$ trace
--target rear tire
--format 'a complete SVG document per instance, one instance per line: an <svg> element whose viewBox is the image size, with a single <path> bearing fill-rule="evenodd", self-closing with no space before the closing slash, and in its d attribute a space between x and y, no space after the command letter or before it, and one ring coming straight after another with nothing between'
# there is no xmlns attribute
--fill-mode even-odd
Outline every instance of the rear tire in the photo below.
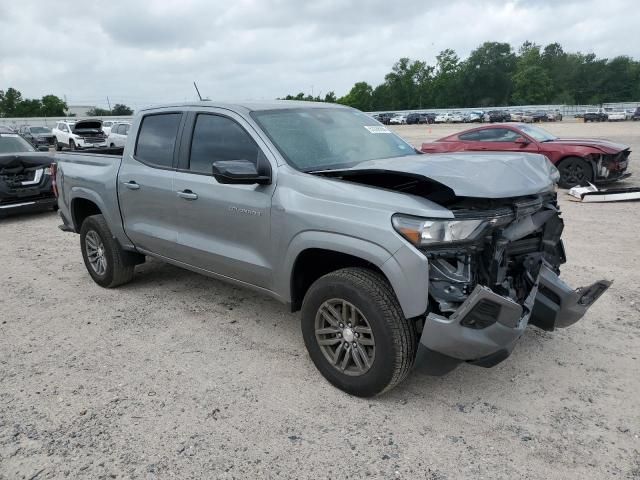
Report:
<svg viewBox="0 0 640 480"><path fill-rule="evenodd" d="M345 268L325 275L312 284L305 296L302 307L302 331L305 344L312 360L322 375L334 386L350 394L361 397L370 397L389 390L406 378L415 360L417 336L414 322L405 318L391 286L380 273L362 268Z"/></svg>
<svg viewBox="0 0 640 480"><path fill-rule="evenodd" d="M82 224L80 231L80 244L85 265L90 275L97 284L106 288L112 288L129 282L133 278L136 261L135 253L124 251L113 237L103 216L100 214L87 217Z"/></svg>
<svg viewBox="0 0 640 480"><path fill-rule="evenodd" d="M558 169L561 176L559 182L559 186L563 188L571 188L575 186L582 185L593 182L593 169L590 163L579 157L567 157L558 164Z"/></svg>

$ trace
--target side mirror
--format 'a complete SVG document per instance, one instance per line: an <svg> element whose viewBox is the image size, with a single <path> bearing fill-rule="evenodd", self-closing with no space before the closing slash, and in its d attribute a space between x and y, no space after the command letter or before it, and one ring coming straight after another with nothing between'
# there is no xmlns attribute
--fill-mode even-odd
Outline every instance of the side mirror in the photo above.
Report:
<svg viewBox="0 0 640 480"><path fill-rule="evenodd" d="M517 138L516 138L514 142L522 147L523 147L529 144L530 142L525 138L521 136Z"/></svg>
<svg viewBox="0 0 640 480"><path fill-rule="evenodd" d="M255 184L264 185L270 184L271 180L270 176L261 175L258 171L256 166L253 162L246 160L227 160L223 161L217 161L212 164L213 175L220 184L238 184L251 185Z"/></svg>
<svg viewBox="0 0 640 480"><path fill-rule="evenodd" d="M39 145L38 147L38 151L44 152L48 152L49 150L49 149L48 145Z"/></svg>

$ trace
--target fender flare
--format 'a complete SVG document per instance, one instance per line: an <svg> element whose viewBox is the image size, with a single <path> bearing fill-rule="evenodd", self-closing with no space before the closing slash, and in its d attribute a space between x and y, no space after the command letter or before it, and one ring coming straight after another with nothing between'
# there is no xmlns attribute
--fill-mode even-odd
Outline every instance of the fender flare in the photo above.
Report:
<svg viewBox="0 0 640 480"><path fill-rule="evenodd" d="M75 214L73 210L73 204L75 200L80 199L88 200L94 203L98 208L105 219L111 231L114 238L125 248L131 248L132 244L126 236L122 226L122 222L119 209L115 209L117 217L114 218L113 208L109 208L101 197L94 191L85 187L77 186L73 186L69 193L69 213L76 232L80 231L80 225L76 225Z"/></svg>
<svg viewBox="0 0 640 480"><path fill-rule="evenodd" d="M291 278L296 261L301 253L309 249L320 249L338 252L360 258L376 266L383 274L389 282L394 291L406 318L412 318L421 315L426 311L428 298L428 266L427 259L415 249L411 250L403 246L395 252L391 252L379 245L364 239L331 232L313 231L305 231L296 235L289 244L279 270L281 274L275 280L276 292L289 303L292 299L292 291ZM406 260L411 262L413 266L407 271Z"/></svg>

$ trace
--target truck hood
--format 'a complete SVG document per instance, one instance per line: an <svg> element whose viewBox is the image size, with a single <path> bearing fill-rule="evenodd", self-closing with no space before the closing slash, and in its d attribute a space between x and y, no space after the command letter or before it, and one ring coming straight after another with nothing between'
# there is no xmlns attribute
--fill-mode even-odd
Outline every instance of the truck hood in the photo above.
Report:
<svg viewBox="0 0 640 480"><path fill-rule="evenodd" d="M595 148L607 154L614 154L629 148L629 146L623 144L619 144L605 140L597 139L566 138L565 138L557 138L557 139L543 143L550 145L567 145L587 147Z"/></svg>
<svg viewBox="0 0 640 480"><path fill-rule="evenodd" d="M559 178L559 173L545 156L538 154L502 152L483 153L473 152L452 153L408 156L366 161L345 169L314 172L318 174L350 180L354 178L362 179L368 175L386 176L395 174L407 177L420 178L429 182L436 182L451 189L456 196L494 199L532 195L554 190L555 184Z"/></svg>

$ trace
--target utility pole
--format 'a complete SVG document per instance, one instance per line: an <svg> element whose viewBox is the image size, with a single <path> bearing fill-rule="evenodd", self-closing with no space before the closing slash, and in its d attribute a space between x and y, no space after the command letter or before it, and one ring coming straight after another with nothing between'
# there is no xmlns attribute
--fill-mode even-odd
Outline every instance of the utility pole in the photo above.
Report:
<svg viewBox="0 0 640 480"><path fill-rule="evenodd" d="M112 113L112 111L109 98L108 96L106 97L108 106L110 113Z"/></svg>

